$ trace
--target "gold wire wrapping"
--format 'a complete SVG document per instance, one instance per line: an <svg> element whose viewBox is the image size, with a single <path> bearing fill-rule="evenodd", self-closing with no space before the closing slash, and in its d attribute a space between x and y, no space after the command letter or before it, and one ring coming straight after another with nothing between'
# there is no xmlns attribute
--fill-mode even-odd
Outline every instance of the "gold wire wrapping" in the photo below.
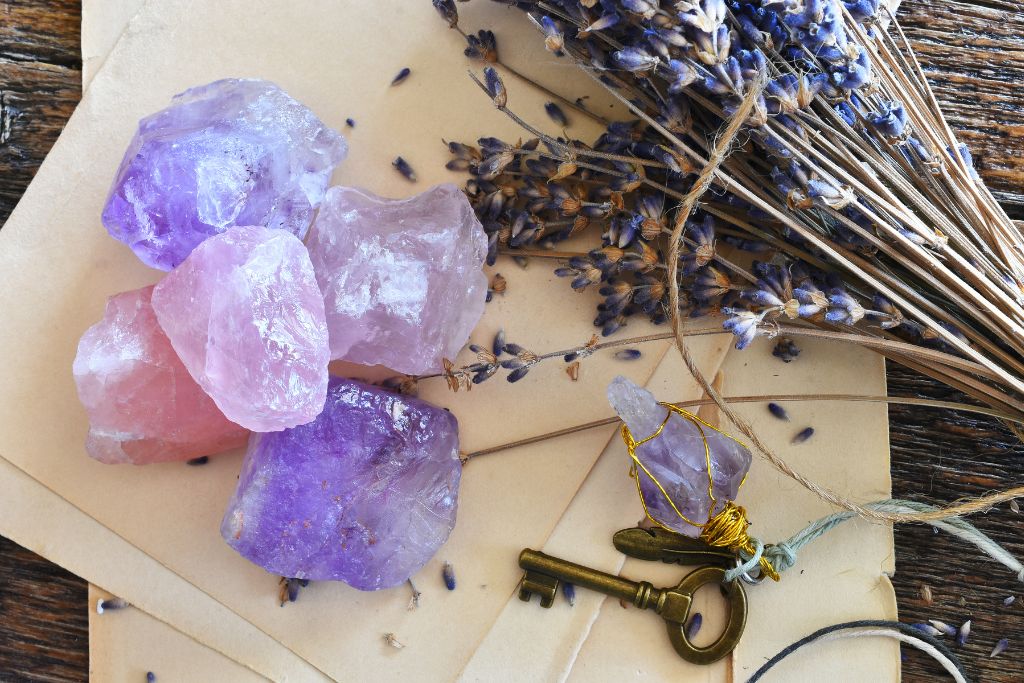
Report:
<svg viewBox="0 0 1024 683"><path fill-rule="evenodd" d="M725 547L734 552L741 551L751 556L756 552L756 548L747 531L749 524L745 509L728 500L719 512L703 523L694 522L682 514L663 486L636 454L637 449L642 445L661 435L671 416L675 414L689 421L699 430L703 444L708 475L708 493L712 502L711 509L714 510L718 503L714 494L710 447L704 429L708 428L732 440L745 448L745 444L708 423L697 416L671 403L658 402L668 410L665 418L654 433L639 441L635 440L625 422L621 427L621 434L632 462L629 473L634 480L646 516L651 522L668 531L674 531L652 516L648 508L642 489L638 469L642 471L654 484L679 518L688 524L701 530L700 539L714 547ZM768 559L762 556L759 562L762 574L778 581L780 576ZM746 479L746 474L740 484L741 487Z"/></svg>

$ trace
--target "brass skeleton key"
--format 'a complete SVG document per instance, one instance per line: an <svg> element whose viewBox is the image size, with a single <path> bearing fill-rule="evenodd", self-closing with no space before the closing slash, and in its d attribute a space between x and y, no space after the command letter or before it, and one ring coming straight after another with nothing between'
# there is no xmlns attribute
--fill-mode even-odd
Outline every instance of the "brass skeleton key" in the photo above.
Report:
<svg viewBox="0 0 1024 683"><path fill-rule="evenodd" d="M708 647L696 647L686 638L685 628L694 595L702 585L723 583L725 571L721 566L704 566L690 573L676 587L656 588L647 581L636 582L557 558L529 549L524 549L519 556L519 564L526 572L521 584L519 595L522 600L529 601L533 593L540 594L542 607L550 607L557 593L560 580L576 586L593 590L627 601L642 609L654 609L666 622L670 640L674 648L683 659L696 664L709 664L722 658L736 647L745 625L747 606L745 593L739 582L734 582L724 589L730 604L729 620L721 636Z"/></svg>

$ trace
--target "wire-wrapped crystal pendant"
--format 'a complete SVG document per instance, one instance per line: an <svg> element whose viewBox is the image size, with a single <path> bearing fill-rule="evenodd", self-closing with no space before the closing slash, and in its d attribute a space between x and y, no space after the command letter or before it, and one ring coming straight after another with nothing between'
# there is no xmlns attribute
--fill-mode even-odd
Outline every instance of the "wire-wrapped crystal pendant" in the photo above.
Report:
<svg viewBox="0 0 1024 683"><path fill-rule="evenodd" d="M654 395L622 376L613 379L607 390L609 401L624 423L624 434L636 444L632 449L634 473L647 513L655 523L676 532L693 537L700 535L702 527L730 501L735 498L751 464L751 453L743 444L683 410L658 403Z"/></svg>

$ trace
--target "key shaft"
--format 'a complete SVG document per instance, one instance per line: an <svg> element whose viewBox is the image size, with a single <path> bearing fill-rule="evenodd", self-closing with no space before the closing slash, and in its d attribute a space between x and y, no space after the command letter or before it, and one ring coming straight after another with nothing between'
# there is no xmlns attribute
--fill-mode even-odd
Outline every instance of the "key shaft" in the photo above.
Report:
<svg viewBox="0 0 1024 683"><path fill-rule="evenodd" d="M519 564L523 569L552 577L579 587L603 593L632 603L638 607L645 608L658 601L661 592L648 582L634 582L615 575L586 567L572 562L549 556L542 552L526 549L520 553Z"/></svg>

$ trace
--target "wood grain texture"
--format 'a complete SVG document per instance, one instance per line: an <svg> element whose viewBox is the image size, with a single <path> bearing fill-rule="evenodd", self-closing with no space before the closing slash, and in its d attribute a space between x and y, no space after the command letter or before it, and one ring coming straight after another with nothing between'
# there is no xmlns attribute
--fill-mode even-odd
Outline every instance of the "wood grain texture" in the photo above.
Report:
<svg viewBox="0 0 1024 683"><path fill-rule="evenodd" d="M0 224L6 220L80 99L81 89L80 29L81 11L79 0L15 0L0 3Z"/></svg>
<svg viewBox="0 0 1024 683"><path fill-rule="evenodd" d="M0 536L0 680L4 683L86 681L88 668L88 637L87 586L81 579Z"/></svg>
<svg viewBox="0 0 1024 683"><path fill-rule="evenodd" d="M973 151L980 172L1014 218L1024 218L1024 91L1024 6L1017 0L905 0L899 17L953 127ZM19 0L0 3L0 224L6 218L64 124L80 95L79 8L78 0ZM958 539L935 535L929 527L900 527L896 533L897 573L894 580L903 621L939 619L956 626L969 617L974 624L968 646L957 650L975 681L1024 681L1024 588L1000 565L987 561ZM0 681L82 681L87 679L86 584L4 539L0 543ZM893 484L895 496L931 501L946 501L1024 483L1024 448L997 422L919 408L896 406L890 412ZM1004 506L972 521L1019 556L1024 556L1023 519ZM950 390L898 368L889 368L890 394L948 398ZM906 652L905 682L944 680L940 670L926 657L912 650ZM1001 637L1011 638L1010 650L997 659L987 657L994 643ZM920 596L921 585L931 587L933 603L926 605ZM1006 608L1002 600L1015 593L1020 599Z"/></svg>
<svg viewBox="0 0 1024 683"><path fill-rule="evenodd" d="M1019 87L1024 81L1024 7L1016 0L992 0L977 2L958 0L909 0L904 2L898 15L949 122L972 151L978 170L1013 218L1024 218L1024 143L1024 97Z"/></svg>

